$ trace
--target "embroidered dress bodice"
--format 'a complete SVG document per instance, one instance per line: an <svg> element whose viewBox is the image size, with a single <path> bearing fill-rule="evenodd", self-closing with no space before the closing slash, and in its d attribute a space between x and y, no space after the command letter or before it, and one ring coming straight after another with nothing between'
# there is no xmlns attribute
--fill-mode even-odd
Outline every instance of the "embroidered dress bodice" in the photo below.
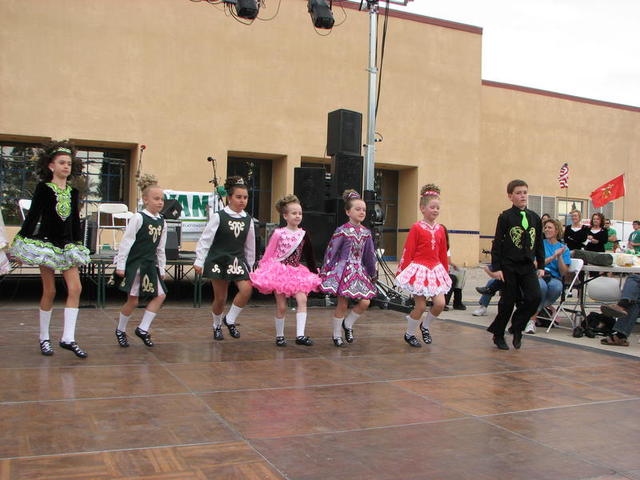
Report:
<svg viewBox="0 0 640 480"><path fill-rule="evenodd" d="M278 260L286 264L295 266L299 265L302 254L303 243L302 241L305 234L304 230L300 229L293 231L283 227L280 232L280 236L273 256Z"/></svg>
<svg viewBox="0 0 640 480"><path fill-rule="evenodd" d="M285 258L282 262L283 263L287 265L293 266L297 266L300 265L300 261L302 257L302 255L303 245L301 241L300 243L295 249L292 254Z"/></svg>
<svg viewBox="0 0 640 480"><path fill-rule="evenodd" d="M359 225L350 225L344 231L344 235L351 240L351 247L347 259L347 263L361 263L362 261L365 244L368 238L370 238L370 231Z"/></svg>

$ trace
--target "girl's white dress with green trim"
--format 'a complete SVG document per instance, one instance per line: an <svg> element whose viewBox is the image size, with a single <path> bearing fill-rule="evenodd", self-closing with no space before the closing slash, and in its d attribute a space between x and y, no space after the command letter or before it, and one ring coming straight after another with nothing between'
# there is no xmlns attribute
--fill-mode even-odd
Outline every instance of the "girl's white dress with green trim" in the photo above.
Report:
<svg viewBox="0 0 640 480"><path fill-rule="evenodd" d="M30 208L21 229L15 237L11 247L11 254L26 264L30 265L43 266L56 270L66 270L70 268L90 263L89 251L82 243L83 238L80 226L79 209L79 195L77 190L68 185L63 189L53 183L47 182L40 182L36 187Z"/></svg>

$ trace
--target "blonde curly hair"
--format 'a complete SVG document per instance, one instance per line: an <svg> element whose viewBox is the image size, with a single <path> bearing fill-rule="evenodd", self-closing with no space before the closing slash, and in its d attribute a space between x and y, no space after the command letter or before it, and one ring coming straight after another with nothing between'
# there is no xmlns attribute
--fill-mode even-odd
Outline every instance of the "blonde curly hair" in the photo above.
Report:
<svg viewBox="0 0 640 480"><path fill-rule="evenodd" d="M278 212L282 215L287 212L287 208L289 204L294 203L300 204L300 201L296 195L290 194L280 199L275 203L275 207Z"/></svg>
<svg viewBox="0 0 640 480"><path fill-rule="evenodd" d="M436 184L429 184L423 185L420 191L420 206L426 206L431 199L438 198L440 197L441 190Z"/></svg>

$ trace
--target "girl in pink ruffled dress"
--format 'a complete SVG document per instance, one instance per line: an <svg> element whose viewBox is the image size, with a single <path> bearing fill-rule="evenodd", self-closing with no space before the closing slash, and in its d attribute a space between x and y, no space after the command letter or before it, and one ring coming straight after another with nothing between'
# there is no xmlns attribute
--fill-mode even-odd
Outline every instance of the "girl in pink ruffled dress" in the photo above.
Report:
<svg viewBox="0 0 640 480"><path fill-rule="evenodd" d="M272 234L265 252L256 270L250 274L251 281L254 287L264 294L274 293L276 301L276 312L275 321L277 346L286 346L286 340L284 334L284 326L287 304L286 297L294 297L297 303L296 324L296 344L308 346L313 345L313 341L305 335L307 294L312 291L317 291L320 283L309 237L305 231L299 227L302 217L302 210L299 199L294 195L287 195L276 203L275 207L284 218L287 223L286 227L276 229ZM300 263L303 258L306 262L306 267Z"/></svg>
<svg viewBox="0 0 640 480"><path fill-rule="evenodd" d="M445 294L451 289L451 281L448 271L447 243L445 228L436 222L440 207L440 189L436 185L428 184L422 187L420 197L420 210L424 218L414 224L410 230L396 274L396 285L409 292L414 296L415 306L407 317L407 327L404 337L405 341L413 347L422 347L415 335L416 329L420 325L423 341L427 344L433 343L429 329L431 322L443 311L445 304ZM434 304L428 312L426 302L429 296Z"/></svg>

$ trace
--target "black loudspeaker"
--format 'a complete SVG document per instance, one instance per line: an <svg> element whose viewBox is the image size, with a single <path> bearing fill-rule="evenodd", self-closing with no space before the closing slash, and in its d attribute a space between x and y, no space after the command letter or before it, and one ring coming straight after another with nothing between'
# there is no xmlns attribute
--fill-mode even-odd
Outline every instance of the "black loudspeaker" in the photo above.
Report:
<svg viewBox="0 0 640 480"><path fill-rule="evenodd" d="M298 167L294 169L294 194L300 199L303 210L320 211L324 210L324 203L326 199L325 168L303 167Z"/></svg>
<svg viewBox="0 0 640 480"><path fill-rule="evenodd" d="M330 156L340 153L346 153L354 155L360 155L362 143L362 114L358 112L342 109L331 111L328 115L327 140L327 154Z"/></svg>
<svg viewBox="0 0 640 480"><path fill-rule="evenodd" d="M363 167L364 161L362 156L356 155L336 154L332 159L332 185L330 194L332 198L341 198L344 191L348 189L355 189L361 196L363 192Z"/></svg>
<svg viewBox="0 0 640 480"><path fill-rule="evenodd" d="M345 211L345 201L340 197L338 198L331 198L325 202L325 211L336 215L336 226L342 225L348 221L348 218Z"/></svg>
<svg viewBox="0 0 640 480"><path fill-rule="evenodd" d="M163 208L160 213L166 220L178 220L180 217L182 211L182 207L180 203L175 199L166 199Z"/></svg>
<svg viewBox="0 0 640 480"><path fill-rule="evenodd" d="M300 226L307 231L311 241L315 258L317 263L317 268L321 267L325 251L333 233L336 227L335 214L315 211L305 211Z"/></svg>
<svg viewBox="0 0 640 480"><path fill-rule="evenodd" d="M89 249L90 254L95 254L97 249L97 221L91 220L81 219L80 224L81 231L83 235L83 245Z"/></svg>
<svg viewBox="0 0 640 480"><path fill-rule="evenodd" d="M167 235L165 247L165 253L167 260L177 260L179 257L179 253L181 245L181 221L169 220L165 222L165 227L167 230Z"/></svg>

